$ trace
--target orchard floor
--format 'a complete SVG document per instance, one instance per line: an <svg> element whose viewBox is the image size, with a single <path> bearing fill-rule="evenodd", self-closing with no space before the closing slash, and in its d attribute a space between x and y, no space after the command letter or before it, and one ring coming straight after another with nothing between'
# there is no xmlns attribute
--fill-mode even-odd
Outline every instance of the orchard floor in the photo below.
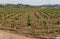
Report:
<svg viewBox="0 0 60 39"><path fill-rule="evenodd" d="M0 39L32 39L34 38L30 38L18 35L13 34L0 30Z"/></svg>

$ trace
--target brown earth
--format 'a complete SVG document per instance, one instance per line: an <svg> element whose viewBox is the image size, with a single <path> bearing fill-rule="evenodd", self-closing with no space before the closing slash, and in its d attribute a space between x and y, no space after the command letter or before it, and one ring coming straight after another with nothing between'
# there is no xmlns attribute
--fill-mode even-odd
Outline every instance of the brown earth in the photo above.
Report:
<svg viewBox="0 0 60 39"><path fill-rule="evenodd" d="M30 38L22 36L9 33L8 33L4 31L0 30L0 39L33 39L35 38Z"/></svg>

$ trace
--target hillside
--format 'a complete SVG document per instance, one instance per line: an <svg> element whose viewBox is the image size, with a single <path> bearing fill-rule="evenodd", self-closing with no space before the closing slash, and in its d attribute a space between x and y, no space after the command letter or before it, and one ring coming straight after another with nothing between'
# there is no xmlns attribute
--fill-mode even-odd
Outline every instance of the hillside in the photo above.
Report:
<svg viewBox="0 0 60 39"><path fill-rule="evenodd" d="M60 35L60 8L43 8L37 7L39 8L35 7L34 8L32 7L17 7L19 8L13 7L8 8L10 7L2 7L4 8L0 8L0 30L3 30L7 32L9 31L10 33L14 33L18 35L20 35L31 38L42 39L53 39L53 37L57 37L55 36Z"/></svg>

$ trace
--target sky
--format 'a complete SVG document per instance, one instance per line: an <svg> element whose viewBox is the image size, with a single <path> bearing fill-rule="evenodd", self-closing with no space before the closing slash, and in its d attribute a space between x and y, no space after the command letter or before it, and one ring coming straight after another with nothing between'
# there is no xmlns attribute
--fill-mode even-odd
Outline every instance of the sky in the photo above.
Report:
<svg viewBox="0 0 60 39"><path fill-rule="evenodd" d="M6 3L13 4L23 4L34 5L41 5L45 4L43 5L50 4L60 4L60 0L0 0L0 3L3 4L8 4Z"/></svg>

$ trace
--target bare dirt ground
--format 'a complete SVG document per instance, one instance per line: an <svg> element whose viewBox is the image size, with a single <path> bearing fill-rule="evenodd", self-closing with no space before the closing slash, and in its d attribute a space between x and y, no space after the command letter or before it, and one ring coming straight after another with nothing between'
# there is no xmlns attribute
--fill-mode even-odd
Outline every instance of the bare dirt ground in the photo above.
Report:
<svg viewBox="0 0 60 39"><path fill-rule="evenodd" d="M9 33L5 32L4 31L0 30L0 39L33 39L35 38L30 38L22 36Z"/></svg>

